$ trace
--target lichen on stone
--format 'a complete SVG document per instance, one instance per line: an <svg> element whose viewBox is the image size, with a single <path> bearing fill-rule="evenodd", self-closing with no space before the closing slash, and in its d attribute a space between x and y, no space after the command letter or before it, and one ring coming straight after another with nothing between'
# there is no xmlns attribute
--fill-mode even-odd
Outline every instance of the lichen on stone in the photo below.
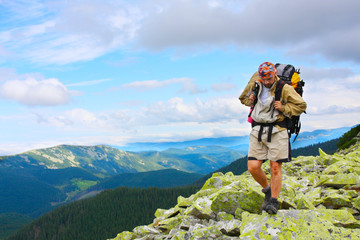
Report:
<svg viewBox="0 0 360 240"><path fill-rule="evenodd" d="M120 233L114 239L118 240L149 239L153 240L162 239L184 240L211 239L346 239L359 239L360 233L360 142L351 151L329 155L319 149L320 156L314 157L299 157L288 163L284 163L282 168L283 184L279 199L281 206L277 214L271 215L260 209L264 198L261 186L256 183L248 171L238 176L231 173L215 173L205 183L201 190L187 198L179 196L175 207L168 209L158 209L155 214L155 219L151 225L135 227L131 232L127 231ZM263 163L263 168L269 179L270 177L269 161Z"/></svg>

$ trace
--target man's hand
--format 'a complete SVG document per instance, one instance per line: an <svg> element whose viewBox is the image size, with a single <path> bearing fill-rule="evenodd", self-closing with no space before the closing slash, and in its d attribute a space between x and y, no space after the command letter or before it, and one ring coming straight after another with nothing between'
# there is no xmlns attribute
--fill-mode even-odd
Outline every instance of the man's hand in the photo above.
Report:
<svg viewBox="0 0 360 240"><path fill-rule="evenodd" d="M249 99L251 102L253 104L256 98L255 94L254 93L251 93L250 97L249 95Z"/></svg>
<svg viewBox="0 0 360 240"><path fill-rule="evenodd" d="M282 112L284 112L285 108L281 101L275 101L274 104L274 108L279 111Z"/></svg>

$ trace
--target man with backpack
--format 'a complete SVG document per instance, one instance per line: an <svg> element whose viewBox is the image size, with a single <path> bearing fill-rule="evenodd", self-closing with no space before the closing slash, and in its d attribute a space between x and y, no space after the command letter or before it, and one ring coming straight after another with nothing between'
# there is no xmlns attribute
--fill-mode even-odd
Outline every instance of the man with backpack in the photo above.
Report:
<svg viewBox="0 0 360 240"><path fill-rule="evenodd" d="M288 130L290 119L294 116L298 116L306 110L306 103L290 84L285 84L277 75L277 71L274 64L267 62L263 62L259 67L252 77L239 98L242 104L251 107L251 111L249 115L252 126L250 137L248 156L248 170L256 181L263 187L262 192L265 193L265 199L261 209L271 214L276 214L280 205L278 199L280 193L282 182L281 169L282 163L290 161L290 146ZM266 173L260 168L265 160L270 160L271 179L269 184Z"/></svg>

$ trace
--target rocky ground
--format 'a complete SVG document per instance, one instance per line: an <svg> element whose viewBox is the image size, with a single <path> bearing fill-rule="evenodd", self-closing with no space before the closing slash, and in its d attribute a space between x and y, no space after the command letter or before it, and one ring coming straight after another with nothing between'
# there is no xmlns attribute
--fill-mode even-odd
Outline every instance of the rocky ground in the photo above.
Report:
<svg viewBox="0 0 360 240"><path fill-rule="evenodd" d="M216 173L205 183L201 190L188 198L179 196L177 205L168 210L158 209L155 214L155 218L152 224L145 226L138 226L131 232L126 231L118 234L113 240L128 240L133 239L150 240L171 239L175 240L186 239L306 239L360 239L360 142L348 150L332 155L328 155L320 150L320 157L298 157L291 162L283 164L283 184L280 196L281 208L276 215L271 215L261 210L261 205L264 199L264 195L261 191L261 186L254 181L248 172L236 177L230 172L226 174ZM267 161L263 166L270 179L269 164Z"/></svg>

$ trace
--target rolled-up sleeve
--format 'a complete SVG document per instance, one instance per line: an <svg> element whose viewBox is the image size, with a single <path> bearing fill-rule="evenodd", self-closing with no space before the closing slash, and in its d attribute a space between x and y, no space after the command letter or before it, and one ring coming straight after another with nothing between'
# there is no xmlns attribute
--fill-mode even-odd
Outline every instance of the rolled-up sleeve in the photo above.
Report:
<svg viewBox="0 0 360 240"><path fill-rule="evenodd" d="M284 89L282 89L286 91L282 91L282 99L283 99L285 103L284 107L284 115L288 117L297 116L306 111L307 105L303 98L298 94L292 86L288 85L284 85Z"/></svg>

